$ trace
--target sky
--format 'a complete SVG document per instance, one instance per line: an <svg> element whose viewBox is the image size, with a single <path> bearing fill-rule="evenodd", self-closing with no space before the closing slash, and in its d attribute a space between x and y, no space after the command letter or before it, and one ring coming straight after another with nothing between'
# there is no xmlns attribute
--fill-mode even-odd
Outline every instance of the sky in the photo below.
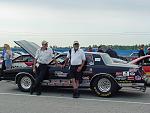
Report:
<svg viewBox="0 0 150 113"><path fill-rule="evenodd" d="M7 43L13 46L15 45L13 41L16 40L26 40L34 42L40 44L42 40L47 40L51 46L55 45L60 46L71 46L74 40L78 40L81 46L95 45L102 45L100 44L109 45L126 45L145 44L149 44L150 42L150 0L0 0L0 46L3 46L4 43Z"/></svg>

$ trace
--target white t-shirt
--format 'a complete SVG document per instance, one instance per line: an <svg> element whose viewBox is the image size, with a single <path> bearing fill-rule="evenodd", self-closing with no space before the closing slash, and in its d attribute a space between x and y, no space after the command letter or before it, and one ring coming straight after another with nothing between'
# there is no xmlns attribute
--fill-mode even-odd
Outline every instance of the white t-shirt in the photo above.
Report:
<svg viewBox="0 0 150 113"><path fill-rule="evenodd" d="M41 51L41 48L36 51L35 59L37 59L37 62L43 64L49 64L52 59L53 55L53 50L51 48L43 51L42 49Z"/></svg>
<svg viewBox="0 0 150 113"><path fill-rule="evenodd" d="M78 49L75 53L74 48L72 48L71 51L71 65L81 65L83 60L86 60L85 54L83 50L82 49ZM68 50L67 58L70 58L70 54Z"/></svg>

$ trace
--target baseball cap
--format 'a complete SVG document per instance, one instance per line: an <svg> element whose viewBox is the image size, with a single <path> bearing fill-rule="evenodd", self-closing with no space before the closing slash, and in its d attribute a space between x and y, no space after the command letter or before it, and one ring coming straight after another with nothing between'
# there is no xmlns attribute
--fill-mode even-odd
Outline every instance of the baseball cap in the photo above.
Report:
<svg viewBox="0 0 150 113"><path fill-rule="evenodd" d="M48 44L48 42L44 40L42 41L42 45Z"/></svg>
<svg viewBox="0 0 150 113"><path fill-rule="evenodd" d="M74 41L73 44L74 45L75 44L79 44L79 42L78 41Z"/></svg>
<svg viewBox="0 0 150 113"><path fill-rule="evenodd" d="M150 47L148 47L147 50L150 50Z"/></svg>

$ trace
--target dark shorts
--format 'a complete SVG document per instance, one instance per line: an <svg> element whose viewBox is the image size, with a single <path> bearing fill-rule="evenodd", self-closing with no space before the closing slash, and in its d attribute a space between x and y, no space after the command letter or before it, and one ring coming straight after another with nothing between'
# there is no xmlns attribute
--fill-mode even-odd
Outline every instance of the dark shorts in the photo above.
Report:
<svg viewBox="0 0 150 113"><path fill-rule="evenodd" d="M70 79L76 78L74 79L77 80L81 81L82 79L82 70L81 72L77 72L77 70L80 65L76 65L78 66L72 66L70 67L70 71L69 75Z"/></svg>

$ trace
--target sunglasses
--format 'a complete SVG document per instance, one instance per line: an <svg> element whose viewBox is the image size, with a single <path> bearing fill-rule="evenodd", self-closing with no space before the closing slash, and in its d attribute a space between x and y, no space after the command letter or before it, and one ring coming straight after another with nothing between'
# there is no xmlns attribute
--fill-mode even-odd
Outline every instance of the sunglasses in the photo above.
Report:
<svg viewBox="0 0 150 113"><path fill-rule="evenodd" d="M79 45L79 43L75 43L74 45Z"/></svg>

